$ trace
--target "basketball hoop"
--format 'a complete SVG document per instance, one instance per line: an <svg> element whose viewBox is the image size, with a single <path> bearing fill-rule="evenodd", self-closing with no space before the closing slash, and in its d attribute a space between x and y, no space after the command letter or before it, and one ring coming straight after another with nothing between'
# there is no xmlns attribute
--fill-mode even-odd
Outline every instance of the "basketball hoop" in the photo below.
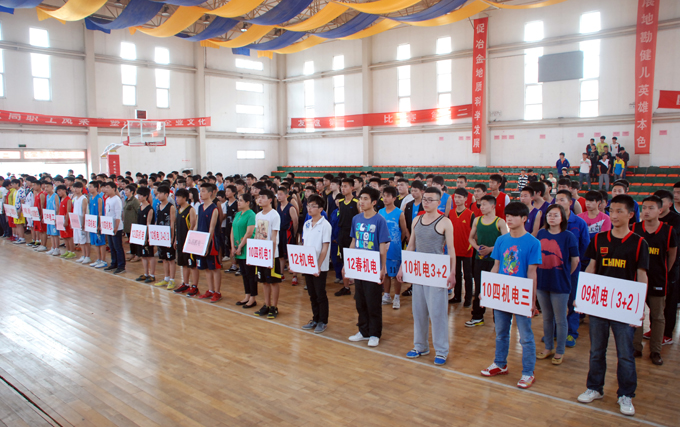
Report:
<svg viewBox="0 0 680 427"><path fill-rule="evenodd" d="M121 143L126 146L135 147L148 146L154 149L150 151L155 153L155 147L167 145L166 144L165 121L134 120L128 120L125 125L121 130Z"/></svg>

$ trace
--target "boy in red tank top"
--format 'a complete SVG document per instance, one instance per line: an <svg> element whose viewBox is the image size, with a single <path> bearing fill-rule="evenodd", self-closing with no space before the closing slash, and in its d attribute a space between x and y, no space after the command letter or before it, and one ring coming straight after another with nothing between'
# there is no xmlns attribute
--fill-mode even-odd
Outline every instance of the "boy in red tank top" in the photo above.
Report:
<svg viewBox="0 0 680 427"><path fill-rule="evenodd" d="M469 194L465 189L460 187L455 190L453 198L455 206L449 213L449 218L453 225L454 235L454 246L456 254L456 270L455 274L456 282L454 289L454 297L448 303L460 303L462 300L462 285L461 278L463 277L465 281L465 294L464 307L470 307L472 302L472 261L473 250L469 240L472 224L475 218L474 214L471 210L466 208Z"/></svg>

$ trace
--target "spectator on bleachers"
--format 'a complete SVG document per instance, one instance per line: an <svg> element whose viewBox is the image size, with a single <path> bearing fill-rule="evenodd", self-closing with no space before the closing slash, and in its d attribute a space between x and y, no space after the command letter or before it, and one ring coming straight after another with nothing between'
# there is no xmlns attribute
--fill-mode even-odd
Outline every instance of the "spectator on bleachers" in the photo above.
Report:
<svg viewBox="0 0 680 427"><path fill-rule="evenodd" d="M553 189L556 188L557 184L557 179L552 172L549 172L547 180L548 181L551 183ZM556 192L556 190L552 193ZM543 178L542 181L544 181Z"/></svg>
<svg viewBox="0 0 680 427"><path fill-rule="evenodd" d="M528 182L528 176L526 173L525 169L521 169L519 177L518 175L518 181L517 190L520 191L525 187L527 186Z"/></svg>
<svg viewBox="0 0 680 427"><path fill-rule="evenodd" d="M594 138L591 138L589 143L588 143L586 147L586 151L590 157L593 152L597 153L599 156L599 154L597 151L597 146L596 146Z"/></svg>
<svg viewBox="0 0 680 427"><path fill-rule="evenodd" d="M625 147L620 146L622 147L619 147L619 155L620 153L624 162L624 167L622 177L622 179L626 179L626 174L627 172L630 159L630 155L626 152Z"/></svg>
<svg viewBox="0 0 680 427"><path fill-rule="evenodd" d="M598 152L600 156L605 152L605 149L606 147L608 151L609 146L608 145L605 141L606 140L606 136L602 136L600 137L600 141L597 145Z"/></svg>
<svg viewBox="0 0 680 427"><path fill-rule="evenodd" d="M620 145L617 140L617 137L612 137L612 142L610 145L610 150L611 154L615 156L619 153L620 147Z"/></svg>
<svg viewBox="0 0 680 427"><path fill-rule="evenodd" d="M579 184L583 187L583 181L587 179L589 190L592 188L590 176L590 170L592 166L591 160L588 157L587 151L582 154L582 159L580 163L579 176Z"/></svg>
<svg viewBox="0 0 680 427"><path fill-rule="evenodd" d="M617 153L614 162L613 170L615 179L616 180L622 179L623 169L624 171L625 164L620 153Z"/></svg>
<svg viewBox="0 0 680 427"><path fill-rule="evenodd" d="M599 174L599 188L601 191L604 183L604 190L609 190L610 179L610 175L612 170L613 162L613 158L608 151L608 146L605 145L603 153L600 157L598 162Z"/></svg>
<svg viewBox="0 0 680 427"><path fill-rule="evenodd" d="M532 170L534 169L528 169L528 181L529 183L538 181L538 177L534 171Z"/></svg>
<svg viewBox="0 0 680 427"><path fill-rule="evenodd" d="M499 169L498 174L501 176L502 180L502 181L499 188L500 191L505 191L506 185L508 181L502 169Z"/></svg>
<svg viewBox="0 0 680 427"><path fill-rule="evenodd" d="M546 174L541 173L540 176L539 180L542 181L546 179L547 179L545 175Z"/></svg>
<svg viewBox="0 0 680 427"><path fill-rule="evenodd" d="M562 169L565 168L569 168L570 166L568 159L566 159L564 151L559 154L559 158L556 163L557 173L558 176L562 176Z"/></svg>

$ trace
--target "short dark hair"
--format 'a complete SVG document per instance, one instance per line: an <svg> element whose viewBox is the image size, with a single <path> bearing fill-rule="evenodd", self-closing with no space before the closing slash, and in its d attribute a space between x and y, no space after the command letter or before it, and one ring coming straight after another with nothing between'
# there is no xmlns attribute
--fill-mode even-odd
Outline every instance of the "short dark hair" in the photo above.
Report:
<svg viewBox="0 0 680 427"><path fill-rule="evenodd" d="M205 188L210 192L215 192L217 189L216 185L211 183L205 182L200 185L200 188Z"/></svg>
<svg viewBox="0 0 680 427"><path fill-rule="evenodd" d="M491 204L494 205L496 204L496 198L490 194L485 194L480 200L480 204L482 201L486 201Z"/></svg>
<svg viewBox="0 0 680 427"><path fill-rule="evenodd" d="M622 179L615 181L612 185L612 190L615 186L619 186L624 188L625 192L628 192L628 189L630 185L628 181L623 179Z"/></svg>
<svg viewBox="0 0 680 427"><path fill-rule="evenodd" d="M468 191L462 188L456 188L454 191L454 195L459 195L463 197L467 198L469 194Z"/></svg>
<svg viewBox="0 0 680 427"><path fill-rule="evenodd" d="M540 193L541 197L545 192L546 188L545 183L537 181L529 183L529 186L536 192Z"/></svg>
<svg viewBox="0 0 680 427"><path fill-rule="evenodd" d="M672 201L673 201L673 195L670 191L666 190L657 190L657 191L653 193L653 195L659 197L661 200L668 199Z"/></svg>
<svg viewBox="0 0 680 427"><path fill-rule="evenodd" d="M239 197L243 199L244 202L248 203L252 202L253 199L251 194L249 193L243 193L245 194L240 194Z"/></svg>
<svg viewBox="0 0 680 427"><path fill-rule="evenodd" d="M479 183L474 186L475 189L479 188L480 189L484 192L488 191L487 190L487 186L486 185L482 183Z"/></svg>
<svg viewBox="0 0 680 427"><path fill-rule="evenodd" d="M546 211L546 217L547 219L547 215L551 210L558 209L560 210L561 217L560 228L562 232L566 231L567 230L568 222L565 209L560 205L555 204L548 206L548 207ZM551 228L546 219L544 226L545 230Z"/></svg>
<svg viewBox="0 0 680 427"><path fill-rule="evenodd" d="M494 181L500 184L502 183L503 179L501 175L499 174L491 174L489 178L492 181Z"/></svg>
<svg viewBox="0 0 680 427"><path fill-rule="evenodd" d="M264 196L268 198L273 201L275 198L274 194L271 190L267 189L265 189L260 191L259 196Z"/></svg>
<svg viewBox="0 0 680 427"><path fill-rule="evenodd" d="M611 201L610 206L615 203L619 204L623 204L628 212L634 212L635 204L634 199L630 196L626 194L622 194L624 195L618 195L612 198Z"/></svg>
<svg viewBox="0 0 680 427"><path fill-rule="evenodd" d="M421 182L423 181L413 181L411 185L411 188L414 188L419 190L422 191L425 189L425 185Z"/></svg>
<svg viewBox="0 0 680 427"><path fill-rule="evenodd" d="M116 188L116 184L112 181L108 181L110 182L106 182L102 185L105 186L115 189Z"/></svg>
<svg viewBox="0 0 680 427"><path fill-rule="evenodd" d="M535 193L535 191L532 187L527 185L528 186L523 187L520 192L527 192L533 197Z"/></svg>
<svg viewBox="0 0 680 427"><path fill-rule="evenodd" d="M560 190L556 193L555 197L557 197L557 195L564 195L568 197L570 201L573 198L571 192L568 190Z"/></svg>
<svg viewBox="0 0 680 427"><path fill-rule="evenodd" d="M229 185L225 187L225 190L228 189L232 191L232 193L236 194L238 191L236 186L234 185Z"/></svg>
<svg viewBox="0 0 680 427"><path fill-rule="evenodd" d="M406 179L402 177L397 180L397 183L404 183L408 185L409 183L410 182Z"/></svg>
<svg viewBox="0 0 680 427"><path fill-rule="evenodd" d="M378 190L371 187L363 187L359 194L359 197L364 194L367 194L370 198L372 203L380 199L380 193Z"/></svg>
<svg viewBox="0 0 680 427"><path fill-rule="evenodd" d="M602 195L602 201L608 201L609 199L609 195L607 191L605 190L601 190L597 191Z"/></svg>
<svg viewBox="0 0 680 427"><path fill-rule="evenodd" d="M335 177L332 174L328 173L323 176L323 179L329 180L329 181L333 179Z"/></svg>
<svg viewBox="0 0 680 427"><path fill-rule="evenodd" d="M511 215L509 216L529 217L529 209L524 203L516 202L511 202L506 206L504 211L506 216Z"/></svg>
<svg viewBox="0 0 680 427"><path fill-rule="evenodd" d="M394 187L388 186L383 189L383 194L388 194L396 198L398 193L396 188Z"/></svg>
<svg viewBox="0 0 680 427"><path fill-rule="evenodd" d="M326 203L324 198L316 194L312 194L307 200L307 205L311 204L309 203L314 203L322 209L326 209Z"/></svg>
<svg viewBox="0 0 680 427"><path fill-rule="evenodd" d="M421 173L417 173L414 175L414 179L418 179L420 180L424 179L424 175Z"/></svg>
<svg viewBox="0 0 680 427"><path fill-rule="evenodd" d="M346 183L353 187L354 185L354 180L351 178L344 178L341 180L341 184L344 183Z"/></svg>
<svg viewBox="0 0 680 427"><path fill-rule="evenodd" d="M424 190L424 193L428 194L429 193L435 194L440 197L441 197L442 193L440 190L434 187L429 187Z"/></svg>
<svg viewBox="0 0 680 427"><path fill-rule="evenodd" d="M170 194L170 189L169 187L165 185L162 185L158 187L157 192L159 193Z"/></svg>
<svg viewBox="0 0 680 427"><path fill-rule="evenodd" d="M598 203L602 201L602 194L598 191L588 191L585 196L586 201L593 201L598 202Z"/></svg>
<svg viewBox="0 0 680 427"><path fill-rule="evenodd" d="M78 181L77 182L73 182L75 183L71 186L74 188L83 188L83 186L82 182ZM36 181L34 180L34 182L38 182Z"/></svg>
<svg viewBox="0 0 680 427"><path fill-rule="evenodd" d="M441 176L438 175L433 177L432 182L440 185L444 186L444 178Z"/></svg>
<svg viewBox="0 0 680 427"><path fill-rule="evenodd" d="M137 194L145 198L147 198L148 197L150 193L150 189L147 187L138 187L136 191Z"/></svg>
<svg viewBox="0 0 680 427"><path fill-rule="evenodd" d="M62 191L67 191L67 187L64 185L58 185L55 190L55 191L64 190Z"/></svg>
<svg viewBox="0 0 680 427"><path fill-rule="evenodd" d="M189 192L187 189L184 188L176 190L175 195L175 197L180 197L184 198L188 200L189 198Z"/></svg>
<svg viewBox="0 0 680 427"><path fill-rule="evenodd" d="M566 186L570 187L571 185L571 180L568 178L560 178L558 181L558 186Z"/></svg>
<svg viewBox="0 0 680 427"><path fill-rule="evenodd" d="M653 202L657 204L659 209L661 209L663 205L662 199L659 197L655 195L652 195L647 197L642 200L642 203L647 202Z"/></svg>

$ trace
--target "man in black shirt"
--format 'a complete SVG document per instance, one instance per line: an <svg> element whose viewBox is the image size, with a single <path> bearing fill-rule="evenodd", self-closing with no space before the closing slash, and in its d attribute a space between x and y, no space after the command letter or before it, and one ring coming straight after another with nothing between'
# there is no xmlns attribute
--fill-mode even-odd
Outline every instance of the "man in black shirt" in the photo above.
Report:
<svg viewBox="0 0 680 427"><path fill-rule="evenodd" d="M590 259L586 272L614 278L647 283L647 270L649 266L649 247L643 238L630 231L628 221L634 213L634 200L629 195L618 195L612 199L610 207L611 231L598 233L591 241L585 256ZM635 328L628 324L590 315L590 333L591 345L587 386L587 390L578 397L580 403L589 403L596 399L602 399L606 368L606 352L609 340L610 328L613 333L616 345L618 362L617 373L618 387L617 394L621 413L631 416L636 413L631 399L634 398L637 385L637 378L634 355L633 340ZM578 311L576 304L574 309Z"/></svg>
<svg viewBox="0 0 680 427"><path fill-rule="evenodd" d="M663 361L660 355L665 325L664 308L669 272L675 262L677 254L677 246L676 231L669 225L659 221L659 214L663 204L660 198L656 196L649 196L642 201L642 222L637 223L632 227L633 232L643 237L648 244L650 249L649 256L650 262L648 276L648 283L646 302L650 310L650 322L651 326L650 343L650 358L655 365L662 365ZM634 339L635 357L642 357L642 346L643 332L641 327L636 329Z"/></svg>
<svg viewBox="0 0 680 427"><path fill-rule="evenodd" d="M669 272L664 311L665 323L662 345L668 345L673 343L672 337L676 325L677 317L677 307L680 302L680 253L678 253L675 262ZM653 194L662 200L662 207L659 218L663 222L673 227L678 242L680 242L680 214L672 210L673 203L673 195L670 191L664 190L658 190ZM651 333L646 333L643 337L647 339L651 338Z"/></svg>
<svg viewBox="0 0 680 427"><path fill-rule="evenodd" d="M351 243L351 237L352 221L353 217L359 213L358 206L358 200L353 196L352 192L354 185L354 180L350 178L346 178L342 180L341 187L342 198L338 200L338 226L339 230L338 239L338 245L342 253L344 260L344 249L349 247ZM343 277L343 288L336 292L334 296L352 295L349 287L350 279Z"/></svg>

